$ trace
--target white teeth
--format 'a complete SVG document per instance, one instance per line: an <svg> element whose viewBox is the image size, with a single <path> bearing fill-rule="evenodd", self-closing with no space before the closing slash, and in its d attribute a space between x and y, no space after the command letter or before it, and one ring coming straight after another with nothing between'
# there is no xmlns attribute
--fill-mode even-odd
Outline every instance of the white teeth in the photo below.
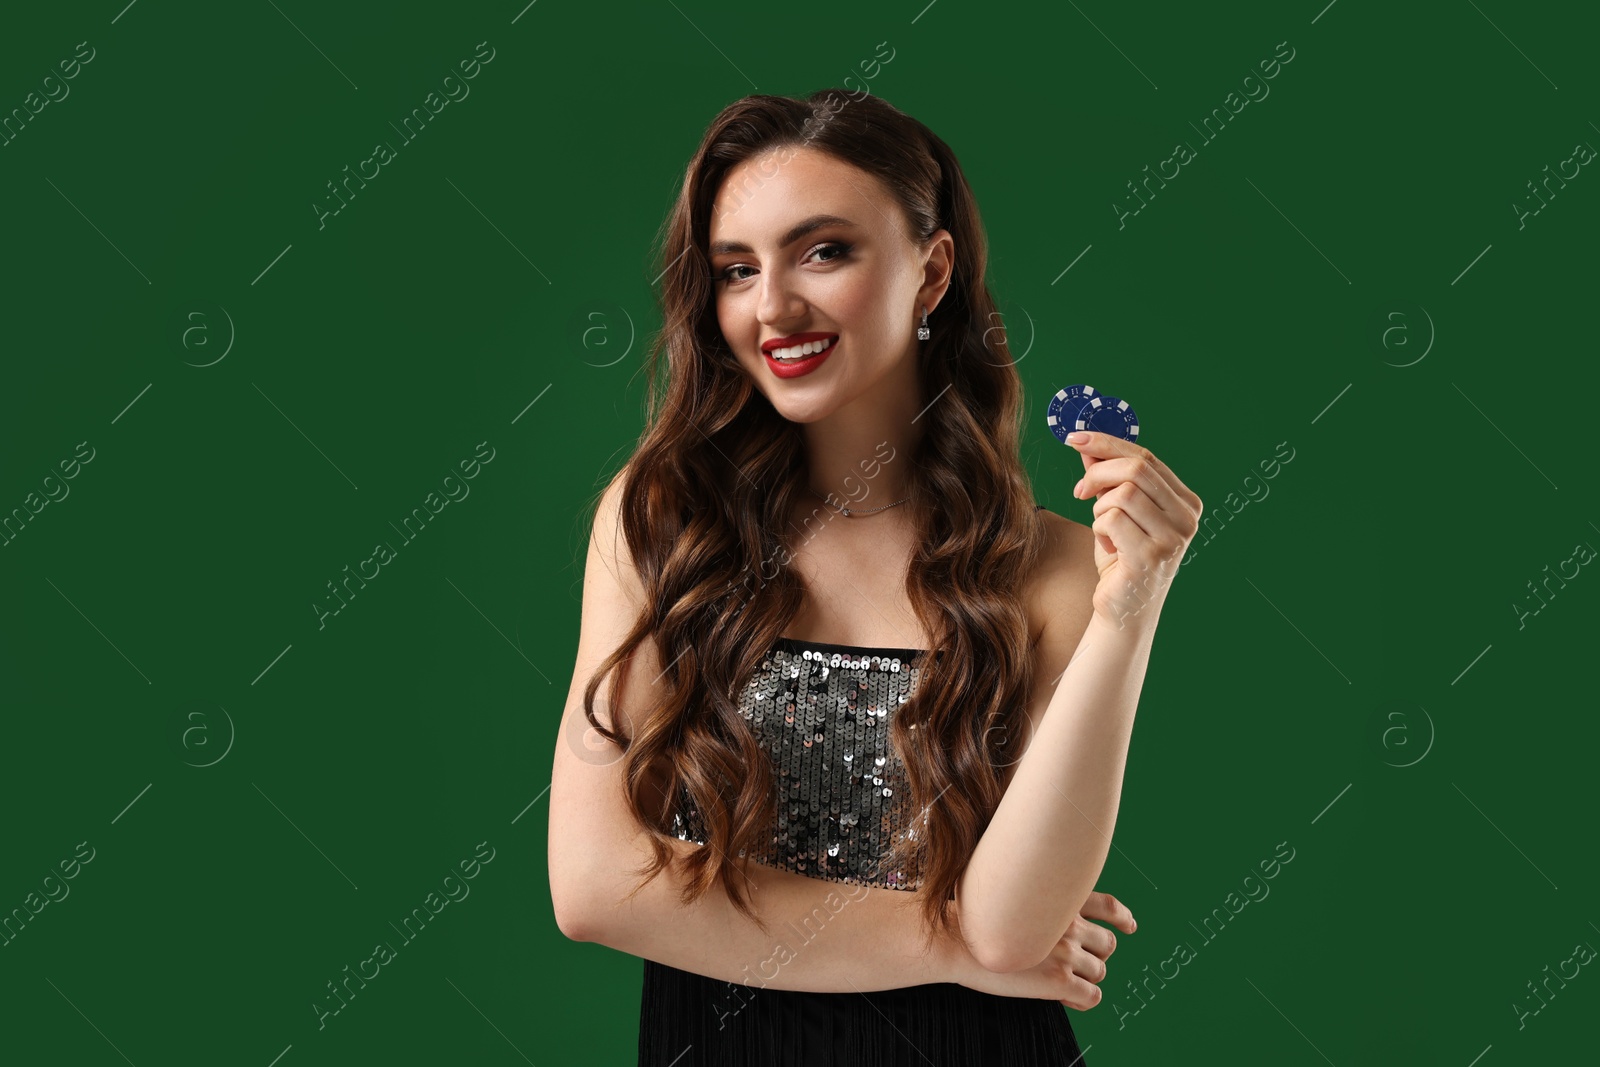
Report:
<svg viewBox="0 0 1600 1067"><path fill-rule="evenodd" d="M773 349L769 354L775 359L782 361L789 361L801 359L820 352L831 345L836 339L830 338L819 341L807 342L795 347Z"/></svg>

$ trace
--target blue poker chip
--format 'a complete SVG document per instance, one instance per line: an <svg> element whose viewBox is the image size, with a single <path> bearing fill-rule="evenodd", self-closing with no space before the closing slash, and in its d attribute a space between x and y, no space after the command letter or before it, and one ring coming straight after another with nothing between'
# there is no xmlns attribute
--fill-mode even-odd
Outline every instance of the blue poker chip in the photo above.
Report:
<svg viewBox="0 0 1600 1067"><path fill-rule="evenodd" d="M1066 435L1074 430L1080 410L1089 399L1099 395L1091 385L1070 385L1055 393L1048 406L1047 417L1047 424L1055 436L1064 444Z"/></svg>
<svg viewBox="0 0 1600 1067"><path fill-rule="evenodd" d="M1139 425L1136 413L1126 401L1102 394L1089 398L1078 412L1074 429L1084 431L1100 432L1129 441L1138 441Z"/></svg>

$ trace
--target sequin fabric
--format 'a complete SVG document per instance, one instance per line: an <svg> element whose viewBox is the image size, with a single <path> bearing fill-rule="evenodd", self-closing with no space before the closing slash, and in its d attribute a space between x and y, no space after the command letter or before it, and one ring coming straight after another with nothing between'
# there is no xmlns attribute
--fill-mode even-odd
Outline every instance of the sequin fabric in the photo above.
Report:
<svg viewBox="0 0 1600 1067"><path fill-rule="evenodd" d="M889 728L896 709L917 691L921 650L864 648L779 638L741 692L739 710L773 760L777 817L768 844L750 857L758 862L812 877L875 887L915 890L919 884L916 838L903 762L890 743ZM680 790L671 830L680 839L705 845L704 828L687 790ZM910 841L910 857L903 865L885 869L892 843Z"/></svg>

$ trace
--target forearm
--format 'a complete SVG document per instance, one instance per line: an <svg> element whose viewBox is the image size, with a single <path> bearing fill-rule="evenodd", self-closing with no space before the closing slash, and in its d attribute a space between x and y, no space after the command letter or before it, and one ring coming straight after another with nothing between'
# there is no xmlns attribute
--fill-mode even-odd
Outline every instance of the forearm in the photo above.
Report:
<svg viewBox="0 0 1600 1067"><path fill-rule="evenodd" d="M927 944L919 918L922 893L860 886L804 876L751 862L749 903L768 926L767 934L736 910L724 889L717 883L695 903L685 908L679 900L679 880L672 868L662 872L631 899L594 918L585 939L640 957L724 981L772 989L829 992L868 991L959 980L965 966L976 966L958 940L940 932ZM634 853L607 867L621 874L603 898L620 901L637 878L626 871L648 858L648 843L640 836ZM703 846L670 839L667 843L678 854Z"/></svg>
<svg viewBox="0 0 1600 1067"><path fill-rule="evenodd" d="M975 849L957 889L964 931L978 956L996 970L1024 969L1041 961L1067 929L1092 892L1106 861L1116 820L1131 733L1154 632L1154 623L1120 629L1093 617L1079 652L1067 667L993 817Z"/></svg>

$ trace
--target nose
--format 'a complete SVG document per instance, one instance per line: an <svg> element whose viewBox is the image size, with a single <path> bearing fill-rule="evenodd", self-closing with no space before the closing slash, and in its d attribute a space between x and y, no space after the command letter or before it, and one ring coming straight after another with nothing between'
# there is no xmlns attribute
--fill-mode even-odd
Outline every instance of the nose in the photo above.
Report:
<svg viewBox="0 0 1600 1067"><path fill-rule="evenodd" d="M762 271L759 282L760 288L757 315L762 324L774 328L782 323L796 321L804 311L803 301L779 269Z"/></svg>

